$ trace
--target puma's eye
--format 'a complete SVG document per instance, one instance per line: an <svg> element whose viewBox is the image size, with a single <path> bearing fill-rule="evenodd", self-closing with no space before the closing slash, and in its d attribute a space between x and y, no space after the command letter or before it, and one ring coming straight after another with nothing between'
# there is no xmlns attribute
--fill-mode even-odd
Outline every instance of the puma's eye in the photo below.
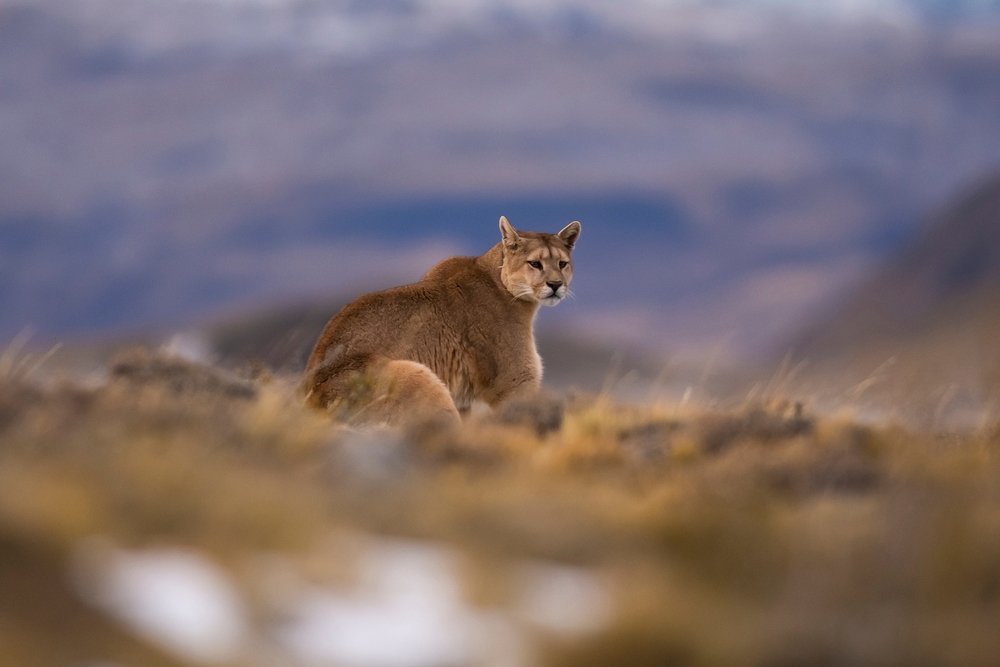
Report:
<svg viewBox="0 0 1000 667"><path fill-rule="evenodd" d="M560 261L559 263L559 267L560 269L564 269L568 264L568 262L566 261Z"/></svg>
<svg viewBox="0 0 1000 667"><path fill-rule="evenodd" d="M540 270L542 269L542 265L541 262L537 261L529 261L528 264L533 268Z"/></svg>

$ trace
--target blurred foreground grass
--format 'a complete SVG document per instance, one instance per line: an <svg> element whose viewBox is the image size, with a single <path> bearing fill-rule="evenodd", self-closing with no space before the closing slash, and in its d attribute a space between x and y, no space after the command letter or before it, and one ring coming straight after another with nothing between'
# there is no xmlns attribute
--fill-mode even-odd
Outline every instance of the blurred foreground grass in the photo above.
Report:
<svg viewBox="0 0 1000 667"><path fill-rule="evenodd" d="M689 405L621 406L600 397L571 397L565 404L549 400L471 419L458 433L428 427L409 433L350 429L304 407L293 381L267 377L247 379L176 358L135 350L112 363L108 381L92 388L69 383L42 387L11 371L0 380L0 665L37 665L218 663L240 665L740 665L768 667L819 665L997 665L1000 657L1000 430L994 427L949 434L916 433L899 426L860 425L847 418L817 418L776 397L722 412ZM108 594L113 563L150 563L153 554L195 554L224 574L242 611L241 629L207 644L157 631L157 619L129 607L129 596ZM303 619L308 599L325 600L328 625ZM421 579L383 565L389 561L433 573ZM364 632L381 634L382 652L365 649ZM451 582L458 588L454 599L434 597ZM346 627L354 629L342 643L330 639ZM371 581L372 571L389 573L381 584ZM365 585L388 589L360 597ZM400 588L414 596L396 602Z"/></svg>

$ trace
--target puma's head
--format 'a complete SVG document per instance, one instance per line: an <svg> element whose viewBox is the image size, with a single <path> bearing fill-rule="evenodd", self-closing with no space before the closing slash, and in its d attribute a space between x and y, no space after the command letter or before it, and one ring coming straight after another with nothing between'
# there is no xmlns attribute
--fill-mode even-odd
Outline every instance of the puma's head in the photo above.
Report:
<svg viewBox="0 0 1000 667"><path fill-rule="evenodd" d="M500 217L503 260L501 271L501 281L514 298L550 306L555 305L566 296L572 276L571 252L580 234L581 224L575 220L557 234L534 232L519 232L512 227L505 217Z"/></svg>

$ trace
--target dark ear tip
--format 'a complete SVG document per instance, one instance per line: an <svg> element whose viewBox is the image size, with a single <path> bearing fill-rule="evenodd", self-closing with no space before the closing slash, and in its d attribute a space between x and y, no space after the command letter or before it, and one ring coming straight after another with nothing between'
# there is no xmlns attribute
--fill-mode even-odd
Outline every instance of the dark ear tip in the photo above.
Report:
<svg viewBox="0 0 1000 667"><path fill-rule="evenodd" d="M579 221L574 221L565 226L557 235L564 240L571 249L574 246L580 234L581 228Z"/></svg>

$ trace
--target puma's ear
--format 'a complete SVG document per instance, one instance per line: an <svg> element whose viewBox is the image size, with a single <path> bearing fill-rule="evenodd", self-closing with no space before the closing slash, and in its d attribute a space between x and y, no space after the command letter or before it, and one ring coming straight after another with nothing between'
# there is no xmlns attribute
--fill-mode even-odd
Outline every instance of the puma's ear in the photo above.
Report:
<svg viewBox="0 0 1000 667"><path fill-rule="evenodd" d="M561 239L565 242L568 247L572 250L578 240L581 230L581 226L578 221L574 221L561 230L557 235Z"/></svg>
<svg viewBox="0 0 1000 667"><path fill-rule="evenodd" d="M507 220L505 216L501 216L499 222L499 227L501 232L504 245L510 247L514 247L519 243L520 238L517 232Z"/></svg>

